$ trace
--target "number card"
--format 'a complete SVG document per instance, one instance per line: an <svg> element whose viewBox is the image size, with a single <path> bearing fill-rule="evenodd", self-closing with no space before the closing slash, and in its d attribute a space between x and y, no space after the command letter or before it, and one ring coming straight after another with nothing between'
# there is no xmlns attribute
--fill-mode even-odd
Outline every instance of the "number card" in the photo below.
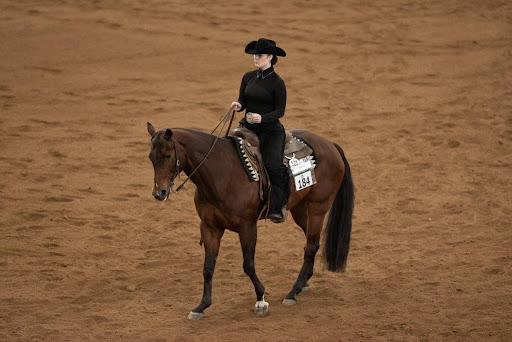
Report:
<svg viewBox="0 0 512 342"><path fill-rule="evenodd" d="M305 172L295 176L294 178L295 180L295 185L296 191L299 191L315 184L317 182L316 181L311 171L312 170L309 170Z"/></svg>

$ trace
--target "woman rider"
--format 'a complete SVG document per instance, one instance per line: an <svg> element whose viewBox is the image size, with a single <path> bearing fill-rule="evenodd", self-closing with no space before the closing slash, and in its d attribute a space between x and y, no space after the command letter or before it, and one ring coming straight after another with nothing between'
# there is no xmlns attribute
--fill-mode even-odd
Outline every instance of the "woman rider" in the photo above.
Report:
<svg viewBox="0 0 512 342"><path fill-rule="evenodd" d="M285 221L285 207L289 194L289 173L283 162L283 157L285 141L285 130L279 119L285 114L286 98L286 89L284 81L275 71L273 66L277 63L277 56L286 56L285 51L277 46L275 42L261 37L259 40L250 42L245 49L245 53L253 55L254 63L257 69L246 73L242 79L238 101L233 102L232 106L238 111L246 110L245 116L240 122L241 126L245 127L254 132L259 137L262 156L272 185L270 207L267 217L277 223Z"/></svg>

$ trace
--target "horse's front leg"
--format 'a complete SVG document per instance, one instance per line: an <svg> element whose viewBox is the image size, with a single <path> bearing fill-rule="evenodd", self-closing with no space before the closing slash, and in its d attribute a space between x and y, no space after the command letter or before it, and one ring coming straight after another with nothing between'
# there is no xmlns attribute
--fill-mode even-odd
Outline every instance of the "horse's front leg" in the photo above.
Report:
<svg viewBox="0 0 512 342"><path fill-rule="evenodd" d="M204 279L204 286L202 299L199 305L189 313L188 318L192 320L198 320L202 318L205 310L207 308L211 305L211 298L212 280L219 249L220 245L220 241L225 230L214 227L211 227L202 221L200 226L201 230L201 235L205 251L205 256L203 273Z"/></svg>
<svg viewBox="0 0 512 342"><path fill-rule="evenodd" d="M252 224L241 227L239 234L240 241L242 249L244 262L243 265L244 272L249 276L254 286L256 294L256 299L257 299L254 310L257 315L267 315L269 305L264 298L265 289L264 287L256 275L254 258L255 256L255 250L257 238L257 229L256 224Z"/></svg>

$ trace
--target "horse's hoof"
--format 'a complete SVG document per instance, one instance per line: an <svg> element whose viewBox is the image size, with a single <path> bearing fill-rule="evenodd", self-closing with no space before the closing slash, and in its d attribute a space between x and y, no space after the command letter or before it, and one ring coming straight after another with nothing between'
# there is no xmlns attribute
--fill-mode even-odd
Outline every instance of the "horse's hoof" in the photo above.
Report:
<svg viewBox="0 0 512 342"><path fill-rule="evenodd" d="M302 287L301 291L302 293L306 293L310 291L310 289L309 285L305 285L307 286Z"/></svg>
<svg viewBox="0 0 512 342"><path fill-rule="evenodd" d="M269 308L269 304L264 299L261 301L257 301L254 308L254 311L257 316L264 316L268 314Z"/></svg>
<svg viewBox="0 0 512 342"><path fill-rule="evenodd" d="M282 304L287 305L289 306L294 305L296 304L296 300L295 299L291 299L285 298L282 303Z"/></svg>
<svg viewBox="0 0 512 342"><path fill-rule="evenodd" d="M198 320L202 319L204 314L203 313L191 312L188 315L188 319L191 320Z"/></svg>

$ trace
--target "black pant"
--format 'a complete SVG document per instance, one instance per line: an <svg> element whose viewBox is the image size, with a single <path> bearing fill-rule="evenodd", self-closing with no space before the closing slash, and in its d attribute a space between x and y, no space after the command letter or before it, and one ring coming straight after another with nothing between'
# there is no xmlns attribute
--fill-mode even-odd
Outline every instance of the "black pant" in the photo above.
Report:
<svg viewBox="0 0 512 342"><path fill-rule="evenodd" d="M283 159L285 140L285 132L284 128L279 122L266 129L262 129L254 132L258 135L260 142L260 150L262 154L263 160L269 176L272 185L270 207L270 213L280 212L284 205L287 203L289 194L289 174L287 168L283 163Z"/></svg>

